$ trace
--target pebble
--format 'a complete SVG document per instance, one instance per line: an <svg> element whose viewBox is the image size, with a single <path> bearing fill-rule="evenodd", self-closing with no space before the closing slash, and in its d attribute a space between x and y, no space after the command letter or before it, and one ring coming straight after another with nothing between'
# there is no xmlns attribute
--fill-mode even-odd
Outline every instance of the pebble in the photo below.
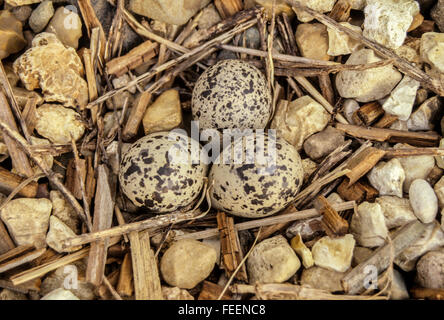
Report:
<svg viewBox="0 0 444 320"><path fill-rule="evenodd" d="M312 173L316 170L318 165L313 161L309 158L307 158L302 160L302 166L304 175L303 179L304 183L306 182Z"/></svg>
<svg viewBox="0 0 444 320"><path fill-rule="evenodd" d="M363 26L364 27L363 36L387 47L393 49L400 47L403 43L407 35L407 31L413 21L413 17L419 13L419 6L417 2L412 0L397 1L395 0L367 0L367 4L364 10L365 18Z"/></svg>
<svg viewBox="0 0 444 320"><path fill-rule="evenodd" d="M371 185L378 190L380 195L393 195L402 198L403 192L403 185L405 178L405 173L403 167L398 159L394 158L387 162L381 161L371 170L367 176Z"/></svg>
<svg viewBox="0 0 444 320"><path fill-rule="evenodd" d="M428 99L419 106L411 115L407 122L408 129L411 131L418 131L433 130L434 126L433 121L437 115L440 109L441 105L440 101L438 96L435 96Z"/></svg>
<svg viewBox="0 0 444 320"><path fill-rule="evenodd" d="M276 130L278 135L294 146L299 151L301 150L304 142L307 138L313 134L323 130L330 120L330 114L317 102L309 96L303 96L287 104L283 103L278 104L274 118L271 124L271 128Z"/></svg>
<svg viewBox="0 0 444 320"><path fill-rule="evenodd" d="M420 55L422 60L430 65L432 69L436 69L438 72L443 73L444 71L444 33L427 32L421 36L420 49Z"/></svg>
<svg viewBox="0 0 444 320"><path fill-rule="evenodd" d="M244 3L245 9L250 8L258 4L263 7L264 7L266 16L270 21L272 17L272 12L273 0L245 0ZM275 3L275 16L281 15L282 13L286 13L290 18L294 16L294 12L291 7L287 4L285 0L276 0Z"/></svg>
<svg viewBox="0 0 444 320"><path fill-rule="evenodd" d="M422 256L418 262L416 268L417 273L416 276L416 281L421 287L425 288L440 289L444 289L444 248L439 250L431 251Z"/></svg>
<svg viewBox="0 0 444 320"><path fill-rule="evenodd" d="M417 91L419 87L420 83L417 81L405 75L402 80L398 84L390 94L387 100L382 104L382 108L389 114L397 116L399 120L403 120L404 121L408 120L412 112L412 110L415 100Z"/></svg>
<svg viewBox="0 0 444 320"><path fill-rule="evenodd" d="M343 203L344 201L340 196L340 195L335 192L332 192L327 198L330 204L336 204Z"/></svg>
<svg viewBox="0 0 444 320"><path fill-rule="evenodd" d="M314 263L311 251L306 246L303 242L303 241L300 234L297 234L291 241L291 246L302 260L302 265L303 263L304 268L308 268L313 267Z"/></svg>
<svg viewBox="0 0 444 320"><path fill-rule="evenodd" d="M430 223L434 221L438 211L438 200L435 193L433 189L427 181L423 179L416 179L411 183L409 190L409 195L410 203L415 214L420 221L424 223Z"/></svg>
<svg viewBox="0 0 444 320"><path fill-rule="evenodd" d="M345 273L326 269L320 267L315 266L303 270L300 281L301 285L308 286L316 289L325 290L332 293L337 292L344 291L342 286L341 281L345 274Z"/></svg>
<svg viewBox="0 0 444 320"><path fill-rule="evenodd" d="M434 190L437 197L438 201L439 208L444 208L444 176L442 176L434 186Z"/></svg>
<svg viewBox="0 0 444 320"><path fill-rule="evenodd" d="M187 290L178 288L179 287L172 287L162 286L162 295L164 300L194 300L194 298Z"/></svg>
<svg viewBox="0 0 444 320"><path fill-rule="evenodd" d="M161 21L169 24L180 25L184 24L201 9L207 5L211 0L130 0L128 8L131 11L135 13L152 19Z"/></svg>
<svg viewBox="0 0 444 320"><path fill-rule="evenodd" d="M71 291L63 289L64 288L59 288L52 291L46 295L41 298L41 300L81 300L76 296L71 292Z"/></svg>
<svg viewBox="0 0 444 320"><path fill-rule="evenodd" d="M419 45L420 39L417 39L418 41L413 40L406 45L403 45L398 48L394 50L395 53L402 58L403 58L420 68L421 68L423 64L419 53ZM414 43L416 44L416 42L418 43L418 47L412 47L411 44Z"/></svg>
<svg viewBox="0 0 444 320"><path fill-rule="evenodd" d="M25 294L17 292L7 289L3 289L0 293L0 301L11 300L28 300L28 299Z"/></svg>
<svg viewBox="0 0 444 320"><path fill-rule="evenodd" d="M50 248L60 253L67 252L72 252L80 250L83 246L69 247L71 248L62 249L61 242L66 239L71 237L75 237L76 235L72 229L71 229L58 218L54 216L51 216L49 222L49 231L46 237L46 242Z"/></svg>
<svg viewBox="0 0 444 320"><path fill-rule="evenodd" d="M388 95L401 79L401 74L390 65L359 71L342 71L337 74L336 81L336 86L341 97L348 98L353 98L360 102L367 102L380 99ZM372 49L361 49L352 53L345 64L351 65L358 64L366 64L381 61L381 58L377 57Z"/></svg>
<svg viewBox="0 0 444 320"><path fill-rule="evenodd" d="M392 279L393 279L390 289L390 299L393 300L404 300L409 299L409 294L406 286L405 281L402 275L398 270L394 269L393 270L393 275Z"/></svg>
<svg viewBox="0 0 444 320"><path fill-rule="evenodd" d="M19 245L28 245L30 244L40 248L45 246L46 233L48 229L49 219L51 213L52 207L51 201L44 198L37 199L27 198L18 198L10 201L0 212L0 217L7 227L16 244Z"/></svg>
<svg viewBox="0 0 444 320"><path fill-rule="evenodd" d="M283 236L280 235L264 240L255 246L247 260L247 267L250 284L263 283L283 283L289 279L297 272L301 265L299 260L294 251Z"/></svg>
<svg viewBox="0 0 444 320"><path fill-rule="evenodd" d="M329 28L327 29L328 35L328 49L327 54L330 56L334 56L345 55L350 54L362 46L360 42L351 38L346 34L342 32ZM341 25L362 34L362 29L358 26L354 26L347 22L340 22Z"/></svg>
<svg viewBox="0 0 444 320"><path fill-rule="evenodd" d="M352 259L355 242L353 235L348 234L344 236L336 238L331 238L326 236L317 241L312 248L312 252L314 260L316 266L339 272L345 272L350 268Z"/></svg>
<svg viewBox="0 0 444 320"><path fill-rule="evenodd" d="M29 25L34 32L37 33L41 32L47 25L53 16L54 14L54 10L52 1L46 0L45 0L37 6L37 8L33 10L29 20Z"/></svg>
<svg viewBox="0 0 444 320"><path fill-rule="evenodd" d="M384 215L386 225L389 230L395 228L402 226L417 219L410 204L409 199L400 198L395 196L381 196L375 199L380 206Z"/></svg>
<svg viewBox="0 0 444 320"><path fill-rule="evenodd" d="M180 98L178 91L173 88L162 93L147 109L143 118L143 125L145 134L163 131L169 131L179 126L182 121L182 114Z"/></svg>
<svg viewBox="0 0 444 320"><path fill-rule="evenodd" d="M344 115L347 120L350 124L355 124L353 117L353 115L360 107L359 103L356 100L352 99L345 99L342 107L343 109Z"/></svg>
<svg viewBox="0 0 444 320"><path fill-rule="evenodd" d="M248 29L242 34L241 40L240 38L240 43L244 46L243 42L244 40L243 39L245 38L245 47L255 49L259 49L261 43L259 31L257 27L252 27Z"/></svg>
<svg viewBox="0 0 444 320"><path fill-rule="evenodd" d="M418 179L426 179L429 174L435 166L435 160L433 156L410 156L408 157L399 157L398 159L404 169L405 175L405 180L403 186L404 192L408 192L411 184L413 180ZM412 146L405 144L399 144L394 145L394 149L407 148L413 148Z"/></svg>
<svg viewBox="0 0 444 320"><path fill-rule="evenodd" d="M40 294L45 295L57 289L64 289L68 290L77 297L81 300L93 300L97 297L94 292L95 288L93 284L86 282L85 276L86 272L86 263L81 260L69 264L58 268L56 270L45 277L41 284L40 289ZM73 279L77 278L77 289L68 287L70 286L74 286L74 283L70 281L66 281L68 276L72 276Z"/></svg>
<svg viewBox="0 0 444 320"><path fill-rule="evenodd" d="M45 101L57 101L69 106L85 106L88 101L88 89L86 81L82 77L84 71L82 63L74 48L66 48L53 34L44 32L35 36L32 42L32 48L29 49L15 61L13 65L14 71L20 78L27 90L42 89Z"/></svg>
<svg viewBox="0 0 444 320"><path fill-rule="evenodd" d="M49 153L47 154L35 155L36 158L41 160L46 164L47 168L52 168L53 164L54 157L50 154ZM41 146L47 146L51 145L50 141L46 139L42 139L31 136L30 138L32 145L36 146L40 145ZM35 174L38 174L44 172L33 162L32 161L31 166Z"/></svg>
<svg viewBox="0 0 444 320"><path fill-rule="evenodd" d="M16 53L23 49L27 43L23 35L22 30L22 24L11 12L3 9L0 13L0 59L3 59L7 57L11 54Z"/></svg>
<svg viewBox="0 0 444 320"><path fill-rule="evenodd" d="M200 17L197 22L198 28L201 29L207 29L219 22L221 21L221 18L214 4L210 4L204 8Z"/></svg>
<svg viewBox="0 0 444 320"><path fill-rule="evenodd" d="M60 105L50 104L44 104L36 110L37 119L35 127L38 133L48 139L52 142L58 144L71 144L71 135L75 141L79 140L83 135L85 130L85 125L80 120L80 115L72 109L64 107Z"/></svg>
<svg viewBox="0 0 444 320"><path fill-rule="evenodd" d="M314 160L318 160L328 155L338 147L344 143L344 134L340 131L330 126L327 127L327 128L320 132L312 135L304 141L303 147L305 152L310 158Z"/></svg>
<svg viewBox="0 0 444 320"><path fill-rule="evenodd" d="M184 239L176 242L166 251L161 260L160 265L160 270L164 280L170 285L185 289L189 289L193 288L199 283L208 277L213 269L216 262L217 256L216 250L212 247L196 240Z"/></svg>
<svg viewBox="0 0 444 320"><path fill-rule="evenodd" d="M336 1L337 0L303 0L305 1L301 1L304 5L313 10L323 13L331 11ZM296 13L298 20L302 22L309 22L313 20L314 18L313 16L303 11L296 8L292 8Z"/></svg>
<svg viewBox="0 0 444 320"><path fill-rule="evenodd" d="M444 169L444 156L435 156L435 158L436 164L439 168ZM439 144L439 148L444 149L444 138L442 139L441 139Z"/></svg>
<svg viewBox="0 0 444 320"><path fill-rule="evenodd" d="M358 207L357 210L353 215L350 225L350 229L357 242L360 246L372 248L374 247L378 247L384 244L388 234L388 230L386 226L383 212L381 206L377 203L362 202Z"/></svg>
<svg viewBox="0 0 444 320"><path fill-rule="evenodd" d="M441 32L444 32L444 1L442 0L438 0L436 4L432 9L430 12L430 15L433 20L434 21Z"/></svg>
<svg viewBox="0 0 444 320"><path fill-rule="evenodd" d="M367 260L368 260L373 253L374 252L372 249L364 247L356 246L355 247L353 252L352 267L354 267Z"/></svg>
<svg viewBox="0 0 444 320"><path fill-rule="evenodd" d="M397 256L396 256L394 261L396 265L400 267L404 271L409 272L415 269L418 259L426 253L430 251L438 249L444 245L444 231L440 227L439 223L436 221L426 225L426 228L424 232L418 240L403 251Z"/></svg>
<svg viewBox="0 0 444 320"><path fill-rule="evenodd" d="M80 222L81 222L79 217L74 210L71 205L69 205L62 194L57 190L51 190L50 193L50 199L52 203L52 216L56 217L66 225L76 234L80 234Z"/></svg>
<svg viewBox="0 0 444 320"><path fill-rule="evenodd" d="M363 10L365 8L367 0L350 0L351 4L351 9L356 10Z"/></svg>
<svg viewBox="0 0 444 320"><path fill-rule="evenodd" d="M34 91L30 91L23 88L17 87L12 87L12 90L15 97L17 101L18 106L23 110L25 106L27 101L32 98L35 99L36 105L37 106L41 105L44 101L41 95Z"/></svg>
<svg viewBox="0 0 444 320"><path fill-rule="evenodd" d="M64 45L77 49L79 40L82 36L82 22L78 14L63 7L59 7L55 12L49 23L46 28L45 32L54 33L57 37Z"/></svg>
<svg viewBox="0 0 444 320"><path fill-rule="evenodd" d="M24 25L30 16L32 11L32 10L31 6L27 5L23 5L25 6L14 7L11 11L18 20L23 23Z"/></svg>
<svg viewBox="0 0 444 320"><path fill-rule="evenodd" d="M403 131L408 131L407 122L407 121L396 120L389 128L391 129Z"/></svg>
<svg viewBox="0 0 444 320"><path fill-rule="evenodd" d="M296 42L302 56L308 58L312 59L328 61L330 57L327 53L329 47L328 38L327 27L320 23L304 23L298 25L295 34ZM315 43L317 45L312 45Z"/></svg>

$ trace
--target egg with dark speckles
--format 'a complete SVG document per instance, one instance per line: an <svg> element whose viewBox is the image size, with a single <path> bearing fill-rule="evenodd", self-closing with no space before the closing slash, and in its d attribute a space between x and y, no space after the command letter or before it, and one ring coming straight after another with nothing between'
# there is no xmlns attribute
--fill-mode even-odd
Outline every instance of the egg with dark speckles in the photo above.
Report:
<svg viewBox="0 0 444 320"><path fill-rule="evenodd" d="M209 173L209 185L213 185L210 193L213 208L238 216L250 218L259 218L271 215L283 209L293 201L298 193L303 180L303 171L302 162L299 154L295 148L284 140L263 134L261 139L256 135L253 139L255 143L252 149L251 140L240 138L233 142L231 148L226 148L220 153L220 158L216 160ZM239 149L244 154L243 161L236 161L239 157ZM249 157L248 147L254 151L255 158ZM232 159L227 161L220 159ZM260 139L264 142L258 143Z"/></svg>
<svg viewBox="0 0 444 320"><path fill-rule="evenodd" d="M199 122L200 129L222 129L235 128L244 129L248 128L255 129L262 129L266 126L271 114L271 95L264 74L256 67L246 62L239 60L222 60L205 70L196 82L192 95L192 111L193 119Z"/></svg>
<svg viewBox="0 0 444 320"><path fill-rule="evenodd" d="M163 213L175 211L192 203L199 195L204 184L207 172L207 166L205 162L193 161L192 150L200 150L200 144L196 141L183 134L170 132L156 132L143 137L134 143L122 157L119 173L119 179L122 191L135 205L145 207L154 212Z"/></svg>

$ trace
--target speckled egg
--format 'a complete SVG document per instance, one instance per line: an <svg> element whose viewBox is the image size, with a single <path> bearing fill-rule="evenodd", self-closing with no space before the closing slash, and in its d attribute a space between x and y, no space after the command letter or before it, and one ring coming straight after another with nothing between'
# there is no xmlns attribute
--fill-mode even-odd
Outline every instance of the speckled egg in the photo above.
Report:
<svg viewBox="0 0 444 320"><path fill-rule="evenodd" d="M162 213L172 212L188 205L197 198L203 186L207 171L207 164L198 162L194 163L191 150L200 150L200 144L183 134L164 132L157 132L143 137L134 143L124 155L120 166L119 177L121 187L124 194L137 206L144 206L153 212Z"/></svg>
<svg viewBox="0 0 444 320"><path fill-rule="evenodd" d="M237 216L252 218L259 218L271 215L283 209L295 199L303 180L303 168L300 156L294 147L282 139L265 136L261 140L256 135L252 140L240 138L235 141L230 148L225 148L210 170L209 179L209 185L214 184L211 193L212 207ZM232 159L239 159L239 149L243 152L245 161L236 162ZM255 149L254 159L246 152L247 148L251 150ZM262 153L266 161L260 161L261 157L256 157ZM273 154L270 150L275 150L275 156L269 156ZM270 143L271 139L275 144L275 148ZM231 154L231 161L220 160L229 159ZM251 141L255 141L252 149ZM263 139L264 142L258 142Z"/></svg>
<svg viewBox="0 0 444 320"><path fill-rule="evenodd" d="M246 62L239 60L222 60L209 68L200 76L195 85L192 96L192 109L193 119L199 121L199 128L204 129L248 128L257 129L261 129L265 128L271 114L271 97L264 74L258 69Z"/></svg>

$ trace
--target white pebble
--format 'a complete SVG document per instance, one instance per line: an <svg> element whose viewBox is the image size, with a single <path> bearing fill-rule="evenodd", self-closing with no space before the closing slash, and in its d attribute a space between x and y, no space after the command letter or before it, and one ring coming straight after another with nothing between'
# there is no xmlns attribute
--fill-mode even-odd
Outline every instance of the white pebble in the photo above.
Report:
<svg viewBox="0 0 444 320"><path fill-rule="evenodd" d="M433 189L427 181L423 179L416 179L411 183L409 190L409 196L411 205L413 209L415 215L424 223L431 223L435 218L438 211L438 202L437 197Z"/></svg>

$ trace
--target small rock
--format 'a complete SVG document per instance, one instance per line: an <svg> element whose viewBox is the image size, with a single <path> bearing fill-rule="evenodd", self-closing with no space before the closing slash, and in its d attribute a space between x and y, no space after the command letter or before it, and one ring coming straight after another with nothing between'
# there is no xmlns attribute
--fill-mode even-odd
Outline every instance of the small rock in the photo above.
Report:
<svg viewBox="0 0 444 320"><path fill-rule="evenodd" d="M65 7L59 7L55 12L48 25L45 32L54 33L57 37L64 45L77 49L79 40L82 36L82 23L80 18L78 14L74 12L69 10Z"/></svg>
<svg viewBox="0 0 444 320"><path fill-rule="evenodd" d="M291 246L302 260L302 261L304 268L308 268L313 267L314 263L311 251L307 248L305 244L304 244L300 234L297 234L291 241Z"/></svg>
<svg viewBox="0 0 444 320"><path fill-rule="evenodd" d="M442 33L428 32L421 35L420 50L421 59L435 69L441 73L444 73L444 34Z"/></svg>
<svg viewBox="0 0 444 320"><path fill-rule="evenodd" d="M384 215L386 225L389 230L398 227L402 226L417 219L413 212L409 199L405 199L394 196L382 196L375 199L380 206Z"/></svg>
<svg viewBox="0 0 444 320"><path fill-rule="evenodd" d="M418 262L416 268L417 272L416 277L416 281L421 287L425 288L440 289L444 289L444 251L442 248L441 250L431 251L422 256Z"/></svg>
<svg viewBox="0 0 444 320"><path fill-rule="evenodd" d="M438 249L444 245L444 231L440 227L439 223L436 221L426 225L426 229L419 239L411 245L397 256L395 258L394 262L404 271L408 272L413 271L417 263L418 259L426 253L430 251Z"/></svg>
<svg viewBox="0 0 444 320"><path fill-rule="evenodd" d="M94 300L96 297L94 293L95 286L85 281L86 264L81 260L58 268L47 276L42 282L40 290L40 295L45 295L59 288L71 291L73 294L81 300Z"/></svg>
<svg viewBox="0 0 444 320"><path fill-rule="evenodd" d="M444 169L444 156L435 156L435 158L436 164L439 168ZM441 139L439 144L439 148L444 149L444 138L442 139Z"/></svg>
<svg viewBox="0 0 444 320"><path fill-rule="evenodd" d="M412 0L399 1L393 0L367 0L367 4L364 10L365 18L363 36L392 49L396 49L402 45L415 15L419 14L419 6L417 2Z"/></svg>
<svg viewBox="0 0 444 320"><path fill-rule="evenodd" d="M338 147L344 143L344 134L340 131L330 126L327 127L327 128L320 132L313 135L306 139L303 145L305 153L313 160L318 160L324 157L329 154L333 151Z"/></svg>
<svg viewBox="0 0 444 320"><path fill-rule="evenodd" d="M41 300L80 300L79 298L74 295L71 291L63 289L64 288L59 288L52 291L46 295L41 298Z"/></svg>
<svg viewBox="0 0 444 320"><path fill-rule="evenodd" d="M113 79L112 82L114 89L118 89L123 87L127 85L131 80L128 74L126 72L125 74L119 77ZM137 86L133 86L129 88L128 87L128 91L133 94L135 94L137 90L136 87Z"/></svg>
<svg viewBox="0 0 444 320"><path fill-rule="evenodd" d="M80 115L73 110L59 105L51 104L44 104L36 110L37 119L36 124L36 129L39 134L47 138L52 142L58 144L71 144L71 135L76 142L79 139L83 136L85 130L85 126L80 120Z"/></svg>
<svg viewBox="0 0 444 320"><path fill-rule="evenodd" d="M340 95L345 98L354 98L360 102L367 102L380 99L388 95L401 79L401 74L394 69L392 65L387 65L385 66L359 71L343 71L339 72L336 78L336 86ZM375 55L374 51L370 49L361 49L352 53L345 64L351 65L360 64L366 64L381 61L381 59Z"/></svg>
<svg viewBox="0 0 444 320"><path fill-rule="evenodd" d="M3 9L0 13L0 59L6 58L11 54L16 53L23 49L27 43L23 36L22 29L22 24L11 12Z"/></svg>
<svg viewBox="0 0 444 320"><path fill-rule="evenodd" d="M17 74L14 73L12 66L12 64L5 62L3 62L4 66L4 69L6 73L6 76L10 84L13 88L17 86L20 79Z"/></svg>
<svg viewBox="0 0 444 320"><path fill-rule="evenodd" d="M126 103L129 107L135 104L135 99L133 94L132 94L128 91L124 90L124 91L118 93L111 98L106 101L106 105L108 109L114 111L114 108L118 110L123 109L123 108Z"/></svg>
<svg viewBox="0 0 444 320"><path fill-rule="evenodd" d="M179 287L170 287L162 286L162 295L164 300L194 300L194 298L187 290L178 288Z"/></svg>
<svg viewBox="0 0 444 320"><path fill-rule="evenodd" d="M403 58L421 68L422 64L422 61L420 57L419 50L419 46L418 49L417 49L410 46L410 41L407 45L403 45L398 48L394 50L395 53L402 58Z"/></svg>
<svg viewBox="0 0 444 320"><path fill-rule="evenodd" d="M424 223L430 223L434 221L438 211L438 200L433 189L427 181L422 179L416 179L411 183L409 190L409 197L412 208L416 217Z"/></svg>
<svg viewBox="0 0 444 320"><path fill-rule="evenodd" d="M444 208L444 176L442 176L434 186L434 190L437 197L438 201L439 208Z"/></svg>
<svg viewBox="0 0 444 320"><path fill-rule="evenodd" d="M137 0L130 0L128 9L135 13L152 19L161 21L169 24L182 25L186 23L196 13L210 2L210 0Z"/></svg>
<svg viewBox="0 0 444 320"><path fill-rule="evenodd" d="M418 109L413 112L407 122L408 129L411 131L433 130L434 128L433 120L439 112L441 104L438 96L435 96L428 99L423 103L421 105Z"/></svg>
<svg viewBox="0 0 444 320"><path fill-rule="evenodd" d="M328 200L330 204L336 204L343 203L344 201L340 196L340 195L334 192L330 194L327 198L327 200Z"/></svg>
<svg viewBox="0 0 444 320"><path fill-rule="evenodd" d="M264 7L266 16L269 20L270 19L272 18L272 12L273 0L245 0L244 3L245 9L246 9L250 8L258 4L263 7ZM282 13L286 13L289 17L293 17L294 16L294 12L291 7L284 1L286 0L276 0L275 3L275 15L276 17Z"/></svg>
<svg viewBox="0 0 444 320"><path fill-rule="evenodd" d="M441 32L444 32L444 1L442 0L438 0L438 1L435 6L434 6L430 12L430 15L431 17L435 22L437 26Z"/></svg>
<svg viewBox="0 0 444 320"><path fill-rule="evenodd" d="M319 267L315 266L310 268L302 270L301 280L300 278L301 285L305 285L315 289L326 290L330 292L337 292L344 291L342 286L341 281L345 274L345 273L326 269Z"/></svg>
<svg viewBox="0 0 444 320"><path fill-rule="evenodd" d="M303 181L304 179L304 183L307 181L310 176L317 168L317 164L309 158L307 158L302 160L302 165L304 176Z"/></svg>
<svg viewBox="0 0 444 320"><path fill-rule="evenodd" d="M213 247L202 243L196 240L184 239L176 242L166 251L161 260L160 264L160 268L163 278L169 285L181 288L188 289L194 288L199 283L208 277L213 269L217 258L217 254Z"/></svg>
<svg viewBox="0 0 444 320"><path fill-rule="evenodd" d="M392 284L390 290L390 299L393 300L404 300L409 299L409 294L404 280L400 272L394 269L393 270L393 275L392 280L393 278Z"/></svg>
<svg viewBox="0 0 444 320"><path fill-rule="evenodd" d="M7 227L10 233L17 245L26 245L31 244L37 247L45 247L45 238L49 223L49 218L52 208L51 202L47 199L43 198L39 199L23 198L19 198L10 201L0 212L1 218Z"/></svg>
<svg viewBox="0 0 444 320"><path fill-rule="evenodd" d="M405 178L405 173L403 167L398 159L394 158L387 162L381 161L371 170L367 176L371 185L378 190L380 195L393 195L402 198L403 190L403 185Z"/></svg>
<svg viewBox="0 0 444 320"><path fill-rule="evenodd" d="M277 135L281 137L294 146L295 146L298 151L301 150L304 141L311 135L324 129L330 119L329 113L317 102L309 96L304 96L287 103L279 103L273 120L270 127L277 130Z"/></svg>
<svg viewBox="0 0 444 320"><path fill-rule="evenodd" d="M221 245L220 238L218 237L213 237L211 238L207 238L202 240L202 243L214 248L216 252L216 264L220 265L218 264L220 263Z"/></svg>
<svg viewBox="0 0 444 320"><path fill-rule="evenodd" d="M358 207L357 211L353 214L350 226L350 230L355 237L357 242L360 246L369 247L369 248L376 247L383 245L388 235L388 230L385 224L384 216L380 205L377 203L362 202Z"/></svg>
<svg viewBox="0 0 444 320"><path fill-rule="evenodd" d="M351 4L351 9L356 10L363 10L365 8L367 0L350 0Z"/></svg>
<svg viewBox="0 0 444 320"><path fill-rule="evenodd" d="M145 134L163 131L169 131L180 125L182 121L182 116L180 99L178 91L173 88L162 93L147 109L143 118L143 125Z"/></svg>
<svg viewBox="0 0 444 320"><path fill-rule="evenodd" d="M313 10L323 13L331 11L336 1L337 0L305 0L303 1L298 1L300 2L304 5ZM298 20L302 22L309 22L313 20L314 18L313 16L303 11L296 8L293 8L296 13Z"/></svg>
<svg viewBox="0 0 444 320"><path fill-rule="evenodd" d="M428 96L428 90L423 88L419 88L417 91L417 93L415 99L414 106L416 106L420 105L427 100Z"/></svg>
<svg viewBox="0 0 444 320"><path fill-rule="evenodd" d="M369 248L357 246L355 246L353 253L352 266L354 267L367 260L368 260L373 253L374 251Z"/></svg>
<svg viewBox="0 0 444 320"><path fill-rule="evenodd" d="M85 106L88 101L88 90L86 81L82 77L84 71L82 63L74 48L67 48L59 41L55 35L46 32L36 35L32 42L32 48L29 49L14 62L13 67L15 73L19 75L22 82L28 91L40 88L43 90L45 101L57 101L69 106Z"/></svg>
<svg viewBox="0 0 444 320"><path fill-rule="evenodd" d="M37 106L41 105L44 101L42 97L38 93L34 91L30 91L23 88L17 87L12 87L12 90L17 102L18 106L23 110L25 106L27 101L30 99L35 99L36 103L36 107Z"/></svg>
<svg viewBox="0 0 444 320"><path fill-rule="evenodd" d="M408 131L407 122L407 121L396 120L389 128L391 129L403 131Z"/></svg>
<svg viewBox="0 0 444 320"><path fill-rule="evenodd" d="M45 0L37 6L37 8L33 10L29 20L29 25L34 32L37 33L41 32L47 25L53 16L54 14L54 10L52 1L46 0Z"/></svg>
<svg viewBox="0 0 444 320"><path fill-rule="evenodd" d="M72 230L73 230L75 234L80 234L80 222L81 222L79 217L71 206L65 199L63 195L57 190L51 190L50 193L50 199L52 203L52 215L59 219Z"/></svg>
<svg viewBox="0 0 444 320"><path fill-rule="evenodd" d="M255 246L247 260L247 268L249 276L249 280L250 284L263 283L282 283L286 281L297 272L301 264L297 256L284 237L280 235L264 240Z"/></svg>
<svg viewBox="0 0 444 320"><path fill-rule="evenodd" d="M202 13L200 17L197 22L199 30L200 29L207 29L219 22L221 21L221 18L219 14L214 5L215 4L210 4L202 10Z"/></svg>
<svg viewBox="0 0 444 320"><path fill-rule="evenodd" d="M301 235L303 241L310 241L314 239L319 236L321 236L325 234L324 228L321 222L323 217L318 217L297 221L290 226L286 231L286 236L289 238L299 235Z"/></svg>
<svg viewBox="0 0 444 320"><path fill-rule="evenodd" d="M11 11L18 20L23 23L26 23L26 20L30 17L32 10L31 6L27 5L23 6L21 6L13 8Z"/></svg>
<svg viewBox="0 0 444 320"><path fill-rule="evenodd" d="M346 34L342 32L334 30L335 29L327 28L328 36L328 49L327 54L331 56L336 56L350 54L362 46L360 42L351 38ZM350 29L354 30L355 32L362 33L362 29L358 26L354 26L347 22L340 22L341 25Z"/></svg>
<svg viewBox="0 0 444 320"><path fill-rule="evenodd" d="M419 82L405 75L404 77L390 94L389 98L381 105L384 111L390 114L397 116L401 120L406 121L410 117L415 100L416 96L417 89L419 88Z"/></svg>
<svg viewBox="0 0 444 320"><path fill-rule="evenodd" d="M426 179L429 174L433 169L435 165L435 160L433 156L411 156L407 157L399 157L398 159L404 169L405 175L405 179L403 187L404 192L408 192L411 184L413 180L418 179ZM405 144L397 144L393 147L396 149L407 148L413 148L412 146Z"/></svg>
<svg viewBox="0 0 444 320"><path fill-rule="evenodd" d="M297 45L300 51L302 56L307 58L319 60L323 60L327 61L331 58L327 53L329 47L328 40L328 35L326 26L320 23L316 23L310 24L308 23L298 24L295 35ZM314 46L314 42L316 45Z"/></svg>
<svg viewBox="0 0 444 320"><path fill-rule="evenodd" d="M255 27L251 27L244 32L241 38L240 43L244 46L243 42L244 40L243 39L245 38L245 47L249 48L258 49L259 49L261 43L259 30Z"/></svg>
<svg viewBox="0 0 444 320"><path fill-rule="evenodd" d="M111 135L111 130L114 129L114 133L117 128L117 123L121 117L122 113L122 110L119 110L114 113L115 112L107 112L103 117L103 121L104 125L103 128L104 137L106 138L110 133Z"/></svg>
<svg viewBox="0 0 444 320"><path fill-rule="evenodd" d="M47 154L35 155L36 158L41 160L46 164L47 168L52 168L53 164L53 158L54 158L51 154ZM41 146L47 146L51 145L50 141L46 139L42 139L31 136L30 138L32 145L36 146L40 145ZM42 173L42 171L34 162L30 164L35 174Z"/></svg>
<svg viewBox="0 0 444 320"><path fill-rule="evenodd" d="M345 99L343 105L343 109L344 115L349 123L351 124L355 124L353 117L353 115L360 107L359 103L356 100L352 99Z"/></svg>
<svg viewBox="0 0 444 320"><path fill-rule="evenodd" d="M351 233L344 236L336 238L331 238L326 236L317 241L312 248L312 252L314 260L316 266L339 272L345 272L350 268L355 244L355 241Z"/></svg>
<svg viewBox="0 0 444 320"><path fill-rule="evenodd" d="M69 248L63 249L61 245L62 241L68 238L77 236L71 229L59 219L55 216L51 216L49 224L49 231L46 237L46 242L50 248L60 253L65 252L72 252L80 250L82 246L71 247Z"/></svg>
<svg viewBox="0 0 444 320"><path fill-rule="evenodd" d="M5 289L1 291L0 296L0 301L11 300L28 300L28 299L25 294L13 291L8 289Z"/></svg>

